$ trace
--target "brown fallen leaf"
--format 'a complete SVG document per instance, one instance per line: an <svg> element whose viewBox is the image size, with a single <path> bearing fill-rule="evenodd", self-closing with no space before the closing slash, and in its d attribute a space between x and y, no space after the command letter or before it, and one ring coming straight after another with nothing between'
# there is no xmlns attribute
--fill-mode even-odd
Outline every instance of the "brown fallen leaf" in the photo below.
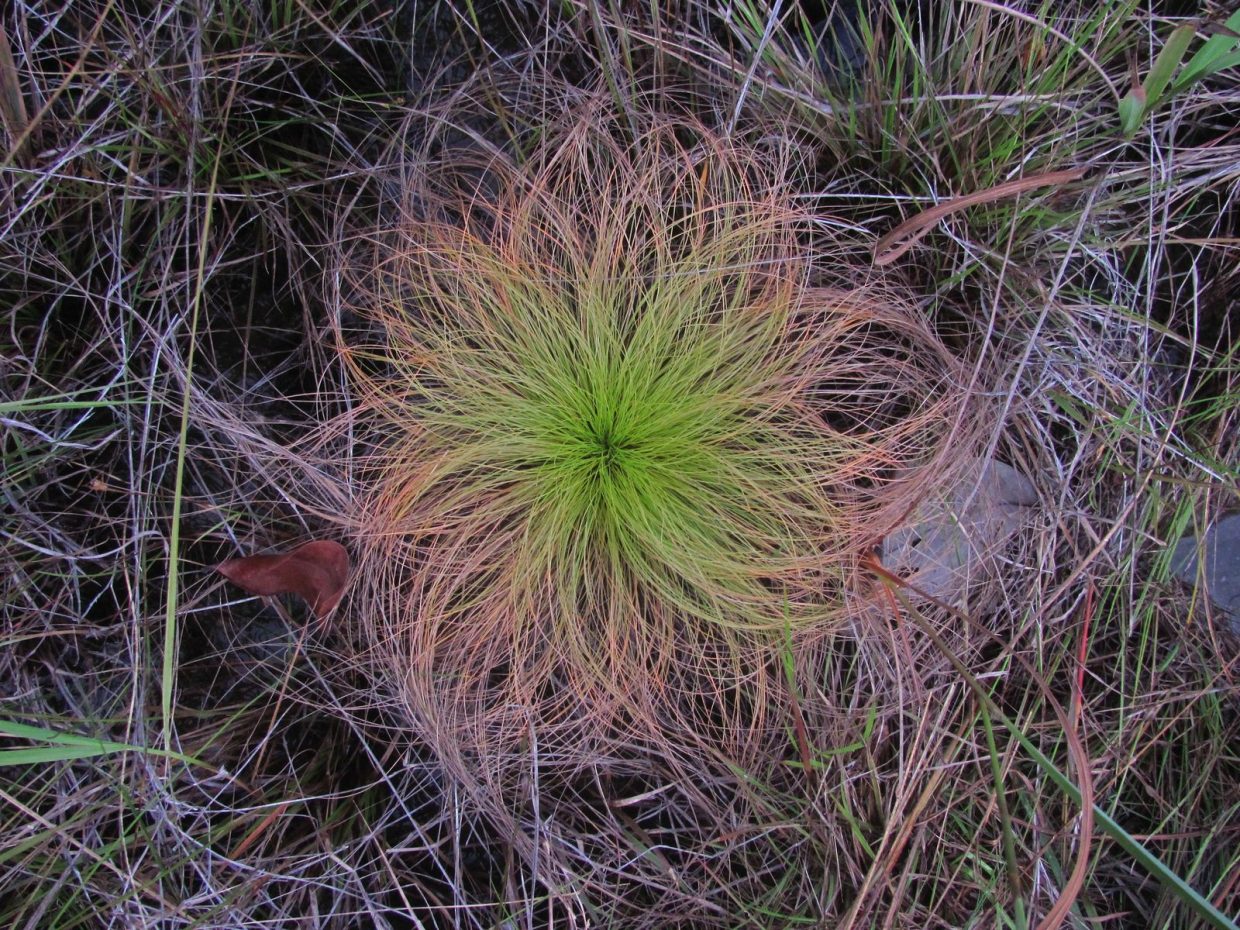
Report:
<svg viewBox="0 0 1240 930"><path fill-rule="evenodd" d="M292 593L306 601L317 618L321 619L337 606L342 597L349 578L350 564L347 550L336 541L309 541L285 553L258 555L229 559L215 568L229 580L251 594L268 596Z"/></svg>

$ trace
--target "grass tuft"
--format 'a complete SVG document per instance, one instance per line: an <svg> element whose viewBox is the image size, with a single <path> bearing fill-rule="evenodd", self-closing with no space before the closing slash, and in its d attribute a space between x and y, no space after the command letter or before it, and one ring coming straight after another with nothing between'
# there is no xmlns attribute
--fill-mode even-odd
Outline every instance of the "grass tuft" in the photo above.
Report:
<svg viewBox="0 0 1240 930"><path fill-rule="evenodd" d="M430 707L449 707L450 731L476 732L493 713L517 730L554 723L597 734L632 714L650 736L712 725L727 733L761 692L782 630L825 632L847 615L858 560L934 485L971 454L964 370L915 310L866 278L837 235L789 201L784 191L796 166L792 144L760 154L689 120L650 113L635 145L626 141L634 111L620 116L598 98L574 110L523 163L493 159L464 170L470 156L453 151L405 186L413 192L396 221L348 252L350 307L372 323L375 342L342 330L342 347L367 414L347 420L370 450L363 460L370 487L354 529L364 550L358 615L397 679L405 678L416 720ZM737 687L752 697L717 699Z"/></svg>

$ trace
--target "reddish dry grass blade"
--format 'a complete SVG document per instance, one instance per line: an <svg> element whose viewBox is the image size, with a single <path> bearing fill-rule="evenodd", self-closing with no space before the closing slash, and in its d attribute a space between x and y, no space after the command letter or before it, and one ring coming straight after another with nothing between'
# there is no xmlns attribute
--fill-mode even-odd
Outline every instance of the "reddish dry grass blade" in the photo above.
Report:
<svg viewBox="0 0 1240 930"><path fill-rule="evenodd" d="M269 596L291 593L304 599L316 616L321 619L339 604L349 580L350 564L348 553L342 545L333 541L310 541L286 553L259 555L230 559L217 566L217 571L250 594Z"/></svg>
<svg viewBox="0 0 1240 930"><path fill-rule="evenodd" d="M1060 185L1078 180L1088 172L1088 167L1079 167L1019 178L979 191L943 202L911 217L880 238L874 246L874 264L880 266L892 263L924 237L937 222L950 214L967 207L989 203L1041 187Z"/></svg>

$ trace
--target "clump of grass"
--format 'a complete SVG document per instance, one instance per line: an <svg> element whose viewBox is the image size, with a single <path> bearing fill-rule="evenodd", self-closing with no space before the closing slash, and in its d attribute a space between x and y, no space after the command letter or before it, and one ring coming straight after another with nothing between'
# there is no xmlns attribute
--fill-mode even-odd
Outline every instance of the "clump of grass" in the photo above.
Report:
<svg viewBox="0 0 1240 930"><path fill-rule="evenodd" d="M769 710L767 667L784 630L823 632L848 613L857 563L937 480L970 455L967 378L950 352L909 306L864 278L836 233L789 201L785 187L796 168L795 147L732 142L689 119L646 114L638 137L628 137L632 119L594 98L568 115L523 161L469 159L456 150L401 181L410 196L388 228L365 237L348 253L349 304L374 326L365 340L342 331L342 348L365 413L350 412L348 424L371 445L362 462L368 485L355 530L362 550L357 615L414 718L446 741L491 753L512 745L530 727L594 738L614 732L656 741L708 731L740 747Z"/></svg>

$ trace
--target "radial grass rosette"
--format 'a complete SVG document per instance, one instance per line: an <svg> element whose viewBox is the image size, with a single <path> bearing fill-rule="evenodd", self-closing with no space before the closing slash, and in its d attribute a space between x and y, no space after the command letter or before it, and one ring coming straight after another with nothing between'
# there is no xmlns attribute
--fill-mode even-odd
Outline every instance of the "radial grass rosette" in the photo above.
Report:
<svg viewBox="0 0 1240 930"><path fill-rule="evenodd" d="M943 472L961 413L959 364L912 311L883 292L854 286L824 225L788 200L791 146L749 150L686 120L656 121L634 143L600 108L575 119L520 163L446 155L409 169L399 182L407 195L390 227L357 239L347 264L348 305L372 324L365 337L341 331L342 346L365 411L351 422L366 444L367 498L358 528L362 560L358 602L366 637L411 713L424 727L475 746L496 745L497 727L538 725L594 736L609 728L734 732L733 715L760 726L770 653L786 633L825 629L844 613L856 562L911 505L928 469Z"/></svg>

